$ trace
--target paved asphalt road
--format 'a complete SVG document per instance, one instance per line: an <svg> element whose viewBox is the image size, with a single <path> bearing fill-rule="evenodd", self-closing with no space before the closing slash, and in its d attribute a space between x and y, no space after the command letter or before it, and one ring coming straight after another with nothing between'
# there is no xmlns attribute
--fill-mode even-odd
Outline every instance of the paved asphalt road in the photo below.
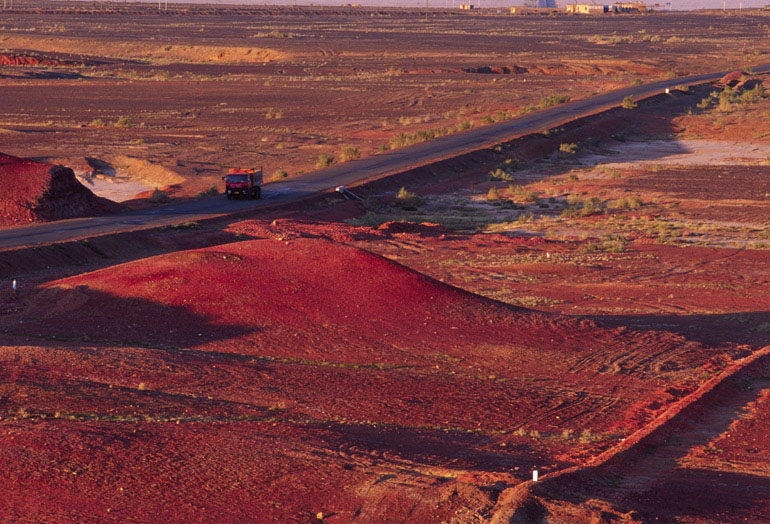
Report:
<svg viewBox="0 0 770 524"><path fill-rule="evenodd" d="M169 205L108 216L65 220L34 225L16 227L0 230L0 249L28 246L69 240L110 233L154 227L225 215L254 207L300 199L340 185L351 186L358 182L373 179L501 143L518 136L549 128L620 105L624 97L632 95L638 100L664 92L666 87L704 83L720 79L727 72L719 72L651 83L627 88L583 100L572 102L510 120L466 131L390 152L334 166L288 180L266 184L263 188L263 200L228 200L222 197ZM769 64L754 68L755 73L770 72Z"/></svg>

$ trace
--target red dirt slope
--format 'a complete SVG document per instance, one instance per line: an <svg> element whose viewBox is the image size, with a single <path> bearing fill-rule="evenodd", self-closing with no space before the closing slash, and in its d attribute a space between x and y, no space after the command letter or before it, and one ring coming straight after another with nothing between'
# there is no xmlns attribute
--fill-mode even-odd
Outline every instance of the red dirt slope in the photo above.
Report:
<svg viewBox="0 0 770 524"><path fill-rule="evenodd" d="M496 359L539 362L544 352L572 357L594 344L615 345L624 339L587 321L530 311L490 300L435 281L378 255L324 240L299 238L289 242L269 240L235 244L156 257L50 283L33 302L34 329L43 328L66 335L170 346L192 346L239 353L321 358L350 362L374 359L385 362L424 361L424 352L442 352L463 357L475 356L489 363ZM224 346L217 341L232 338Z"/></svg>
<svg viewBox="0 0 770 524"><path fill-rule="evenodd" d="M372 253L320 239L299 238L291 241L258 240L154 257L47 284L4 321L12 333L156 347L178 347L283 361L307 361L333 363L347 366L408 367L449 370L462 368L489 379L489 383L474 389L489 388L499 398L505 397L505 408L485 422L498 428L510 426L510 409L520 409L524 421L553 429L590 415L595 428L617 431L649 415L647 405L661 406L672 398L665 387L694 388L697 370L714 355L701 346L665 332L626 333L623 329L607 330L587 320L531 311L477 296L439 282ZM435 406L429 410L410 409L392 416L431 418L444 409ZM564 390L587 388L593 393L575 397L575 402L562 402ZM538 377L547 387L530 389L518 382L527 377ZM392 387L394 396L407 384L381 383L374 388L379 394ZM462 397L469 410L481 409L474 399ZM496 383L501 376L517 380L516 386ZM447 380L441 378L432 388L436 393ZM353 386L339 383L341 391ZM444 416L454 418L452 408Z"/></svg>
<svg viewBox="0 0 770 524"><path fill-rule="evenodd" d="M588 321L516 308L453 288L377 255L323 239L295 237L291 240L263 239L159 256L53 282L6 299L9 313L0 316L0 478L8 479L0 521L36 520L50 522L201 522L215 520L225 522L448 522L478 522L500 490L530 476L532 468L546 473L577 464L616 443L697 383L714 351L669 334L604 329Z"/></svg>
<svg viewBox="0 0 770 524"><path fill-rule="evenodd" d="M59 66L67 64L59 60L41 58L33 56L26 56L10 54L0 54L0 66Z"/></svg>
<svg viewBox="0 0 770 524"><path fill-rule="evenodd" d="M7 226L29 222L55 220L84 216L92 216L116 211L121 208L118 204L97 196L77 181L71 169L0 154L0 225Z"/></svg>

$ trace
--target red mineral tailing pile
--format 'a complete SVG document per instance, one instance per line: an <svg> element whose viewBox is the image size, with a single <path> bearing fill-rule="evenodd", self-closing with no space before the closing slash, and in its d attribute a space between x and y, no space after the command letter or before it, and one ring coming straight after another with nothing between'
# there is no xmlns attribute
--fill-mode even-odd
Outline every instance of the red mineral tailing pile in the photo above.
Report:
<svg viewBox="0 0 770 524"><path fill-rule="evenodd" d="M0 66L58 66L65 65L64 63L58 60L50 59L43 59L32 56L8 55L0 55Z"/></svg>
<svg viewBox="0 0 770 524"><path fill-rule="evenodd" d="M635 353L638 335L634 341L582 319L547 314L507 305L457 289L366 251L320 239L299 238L289 241L257 240L159 256L53 282L30 298L30 307L14 323L14 330L125 343L188 347L211 351L345 362L426 363L440 355L476 361L485 366L561 367L589 352L597 362L604 351ZM658 347L661 341L646 341Z"/></svg>
<svg viewBox="0 0 770 524"><path fill-rule="evenodd" d="M95 195L77 180L72 170L63 166L55 166L2 154L0 154L0 225L6 226L39 221L46 221L85 216L92 216L116 211L120 205Z"/></svg>

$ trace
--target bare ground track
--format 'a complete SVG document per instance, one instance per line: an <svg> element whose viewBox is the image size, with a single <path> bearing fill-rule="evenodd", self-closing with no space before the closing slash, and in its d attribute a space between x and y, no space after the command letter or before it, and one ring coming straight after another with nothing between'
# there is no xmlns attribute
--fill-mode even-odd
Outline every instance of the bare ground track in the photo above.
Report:
<svg viewBox="0 0 770 524"><path fill-rule="evenodd" d="M11 248L58 242L98 235L155 227L227 215L259 206L298 200L341 185L349 186L401 172L407 169L433 163L495 145L523 135L551 128L619 106L624 98L631 95L638 100L658 95L675 86L703 84L719 79L727 73L723 71L675 79L669 79L623 89L566 104L503 122L458 133L379 155L334 166L289 180L267 184L261 201L228 201L224 199L212 199L182 203L108 216L74 219L0 230L0 249ZM770 73L770 63L754 68L755 73Z"/></svg>

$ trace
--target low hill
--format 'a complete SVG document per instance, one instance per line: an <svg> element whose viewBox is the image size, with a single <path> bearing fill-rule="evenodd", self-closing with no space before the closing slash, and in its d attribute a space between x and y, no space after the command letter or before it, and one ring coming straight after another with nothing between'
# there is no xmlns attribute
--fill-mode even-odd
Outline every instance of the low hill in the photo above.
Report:
<svg viewBox="0 0 770 524"><path fill-rule="evenodd" d="M575 465L610 447L697 384L712 353L670 334L606 329L587 320L514 307L454 288L377 255L325 239L303 238L254 240L158 256L56 281L12 296L6 289L7 314L0 316L0 377L6 385L0 405L0 477L9 479L0 520L15 521L28 514L49 522L74 522L89 518L107 522L206 522L213 513L219 521L242 522L477 522L490 512L499 491L530 477L533 469L546 473Z"/></svg>
<svg viewBox="0 0 770 524"><path fill-rule="evenodd" d="M8 226L32 222L56 220L86 216L92 216L118 211L120 205L95 195L77 180L72 170L64 166L41 163L0 153L0 226Z"/></svg>
<svg viewBox="0 0 770 524"><path fill-rule="evenodd" d="M257 240L158 256L48 283L28 299L28 304L12 320L12 332L123 345L189 349L283 361L323 363L355 367L442 369L459 367L487 377L534 378L549 386L528 392L511 401L526 410L549 412L552 402L562 406L555 409L571 411L573 405L557 400L563 387L589 387L600 395L579 403L592 405L592 417L603 427L618 427L624 420L603 418L602 410L624 411L633 404L652 402L639 396L639 390L692 381L693 369L705 364L710 355L701 347L666 333L635 333L603 328L588 320L538 312L505 304L446 285L380 256L323 239L298 238L291 241ZM558 417L547 420L550 426L559 427L564 422ZM666 397L665 391L651 391L653 398ZM582 405L580 413L591 411Z"/></svg>

